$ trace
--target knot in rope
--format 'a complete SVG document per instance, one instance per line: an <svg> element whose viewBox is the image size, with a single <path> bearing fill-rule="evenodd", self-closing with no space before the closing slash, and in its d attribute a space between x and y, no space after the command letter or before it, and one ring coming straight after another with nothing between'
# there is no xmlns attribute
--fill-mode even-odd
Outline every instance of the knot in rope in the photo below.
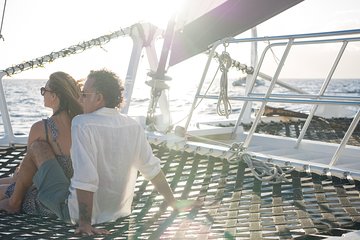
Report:
<svg viewBox="0 0 360 240"><path fill-rule="evenodd" d="M278 183L285 182L290 182L288 181L290 180L286 179L286 174L290 172L294 169L293 167L289 167L289 168L284 170L284 169L279 166L275 164L251 158L242 158L248 166L256 178L261 181L266 182Z"/></svg>
<svg viewBox="0 0 360 240"><path fill-rule="evenodd" d="M242 152L246 150L246 149L243 145L243 143L236 143L236 142L232 144L229 150L232 151L238 152Z"/></svg>
<svg viewBox="0 0 360 240"><path fill-rule="evenodd" d="M231 164L235 164L241 162L245 162L248 166L255 178L261 181L274 183L289 182L286 178L286 174L290 172L295 168L289 167L284 168L284 169L277 165L269 162L265 162L257 159L253 156L246 152L245 153L246 148L241 145L243 144L234 143L229 150L235 152L227 161Z"/></svg>
<svg viewBox="0 0 360 240"><path fill-rule="evenodd" d="M232 60L229 53L224 51L219 57L220 69L223 72L228 72L228 71L232 65Z"/></svg>
<svg viewBox="0 0 360 240"><path fill-rule="evenodd" d="M220 70L222 73L220 81L220 90L219 97L217 105L217 112L219 116L226 116L227 119L230 114L231 114L232 110L231 104L230 103L228 99L228 79L227 75L228 71L232 65L232 60L229 54L229 53L224 51L219 57L219 66Z"/></svg>
<svg viewBox="0 0 360 240"><path fill-rule="evenodd" d="M226 160L231 164L235 164L241 161L244 154L249 154L245 153L246 149L247 148L243 147L243 143L233 143L231 147L230 146L229 151L230 151L234 153Z"/></svg>

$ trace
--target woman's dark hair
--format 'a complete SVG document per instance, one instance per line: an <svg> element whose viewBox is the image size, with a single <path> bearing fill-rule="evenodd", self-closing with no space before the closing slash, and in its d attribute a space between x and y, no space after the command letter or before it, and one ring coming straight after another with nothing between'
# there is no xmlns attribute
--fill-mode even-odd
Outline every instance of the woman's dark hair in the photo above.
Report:
<svg viewBox="0 0 360 240"><path fill-rule="evenodd" d="M122 80L114 73L108 70L104 69L101 70L93 71L92 70L88 76L88 79L94 79L94 82L92 86L96 91L102 94L105 102L105 107L111 108L120 107L120 106L123 102L123 93L124 89Z"/></svg>
<svg viewBox="0 0 360 240"><path fill-rule="evenodd" d="M65 111L69 114L71 119L77 115L82 114L83 110L81 105L78 100L80 96L81 91L79 86L77 82L68 74L64 72L56 72L51 74L49 78L48 85L51 90L55 92L59 99L60 103L59 108L56 112Z"/></svg>

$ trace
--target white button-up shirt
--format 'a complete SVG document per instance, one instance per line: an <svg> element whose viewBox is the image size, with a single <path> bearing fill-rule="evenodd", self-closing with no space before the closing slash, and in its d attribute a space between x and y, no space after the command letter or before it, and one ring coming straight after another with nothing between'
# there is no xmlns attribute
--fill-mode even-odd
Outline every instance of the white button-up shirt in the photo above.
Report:
<svg viewBox="0 0 360 240"><path fill-rule="evenodd" d="M126 216L130 214L136 180L139 170L146 179L150 180L161 171L160 160L154 156L151 148L145 136L143 129L136 121L129 117L118 112L118 110L109 108L102 108L92 113L80 115L75 117L72 122L72 138L71 157L73 162L74 172L73 178L71 179L70 192L68 199L68 206L71 219L74 223L78 222L79 212L76 191L78 189L89 191L94 193L93 201L92 224L100 223L115 220L120 217Z"/></svg>

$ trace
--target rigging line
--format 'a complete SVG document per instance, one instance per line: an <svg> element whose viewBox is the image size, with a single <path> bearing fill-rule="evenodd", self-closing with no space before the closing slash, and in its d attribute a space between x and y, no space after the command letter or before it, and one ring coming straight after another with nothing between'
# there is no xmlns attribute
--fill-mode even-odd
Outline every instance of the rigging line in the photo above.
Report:
<svg viewBox="0 0 360 240"><path fill-rule="evenodd" d="M210 89L210 88L215 80L216 77L218 72L220 69L220 65L219 65L215 73L213 78L205 92L204 95L208 95L207 94ZM175 125L180 123L181 122L189 116L189 114L188 114L180 120L172 124L172 126L176 126ZM198 102L194 108L194 110L197 109L197 108L200 104L204 98L201 98Z"/></svg>
<svg viewBox="0 0 360 240"><path fill-rule="evenodd" d="M6 6L7 0L5 0L4 3L3 11L2 16L1 24L0 29L0 39L3 39L4 42L4 38L2 34L2 31L4 19Z"/></svg>
<svg viewBox="0 0 360 240"><path fill-rule="evenodd" d="M50 63L59 58L67 57L71 55L80 53L91 48L96 46L101 47L112 40L121 36L128 35L132 27L127 27L125 30L121 28L120 30L113 32L109 34L98 37L99 38L89 40L60 50L56 52L52 52L49 54L14 66L9 67L1 72L6 72L7 76L9 76L24 71L38 67L43 67L45 63Z"/></svg>
<svg viewBox="0 0 360 240"><path fill-rule="evenodd" d="M270 49L270 50L277 65L278 65L280 60L279 59L276 55L271 46L270 45L270 41L268 39L267 43L269 47L270 46Z"/></svg>

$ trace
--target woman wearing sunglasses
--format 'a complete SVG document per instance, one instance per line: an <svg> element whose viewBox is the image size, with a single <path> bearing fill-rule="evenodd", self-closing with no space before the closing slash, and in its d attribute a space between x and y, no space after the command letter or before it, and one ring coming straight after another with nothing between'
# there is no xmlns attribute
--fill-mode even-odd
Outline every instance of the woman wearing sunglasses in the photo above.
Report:
<svg viewBox="0 0 360 240"><path fill-rule="evenodd" d="M78 100L81 93L80 88L76 81L68 74L63 72L54 72L50 77L45 86L40 89L40 93L44 98L44 106L52 109L53 113L51 117L46 119L41 120L32 125L28 139L28 151L24 158L31 158L31 145L35 140L46 141L51 147L56 156L57 160L63 169L66 176L70 179L73 173L72 165L70 157L71 137L71 120L77 115L83 113L82 107ZM22 192L16 188L17 174L15 173L13 177L5 179L0 179L0 198L4 199L0 203L0 208L9 212L17 212L21 211L26 213L47 216L52 216L52 213L37 200L37 189L30 183L22 183L25 181L18 181L22 184L28 184L29 189L26 193ZM7 203L15 199L23 199L20 209L8 209ZM17 171L21 171L31 173L33 166L28 166L24 163Z"/></svg>

